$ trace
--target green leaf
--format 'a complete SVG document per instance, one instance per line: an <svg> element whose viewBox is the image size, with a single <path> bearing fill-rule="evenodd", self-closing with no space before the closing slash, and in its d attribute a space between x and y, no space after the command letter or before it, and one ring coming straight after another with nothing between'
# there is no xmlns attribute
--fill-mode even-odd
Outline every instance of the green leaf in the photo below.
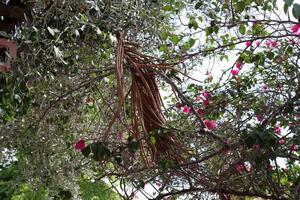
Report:
<svg viewBox="0 0 300 200"><path fill-rule="evenodd" d="M208 36L212 34L214 30L213 29L212 27L207 27L205 30L206 36Z"/></svg>
<svg viewBox="0 0 300 200"><path fill-rule="evenodd" d="M246 30L245 24L244 26L243 24L239 26L239 31L243 36L245 34Z"/></svg>
<svg viewBox="0 0 300 200"><path fill-rule="evenodd" d="M195 5L195 9L198 9L203 5L202 1L198 1Z"/></svg>
<svg viewBox="0 0 300 200"><path fill-rule="evenodd" d="M294 5L293 3L293 7L292 11L293 15L296 19L300 18L300 4L295 3Z"/></svg>
<svg viewBox="0 0 300 200"><path fill-rule="evenodd" d="M151 145L152 143L154 145L156 142L156 140L154 136L153 135L149 137L149 141Z"/></svg>
<svg viewBox="0 0 300 200"><path fill-rule="evenodd" d="M173 11L174 10L172 6L171 5L167 5L162 9L165 11Z"/></svg>
<svg viewBox="0 0 300 200"><path fill-rule="evenodd" d="M189 41L189 46L192 47L194 46L192 45L194 45L196 40L192 38L190 38Z"/></svg>
<svg viewBox="0 0 300 200"><path fill-rule="evenodd" d="M167 51L168 48L166 44L162 44L161 46L160 44L159 51L163 52Z"/></svg>
<svg viewBox="0 0 300 200"><path fill-rule="evenodd" d="M256 4L258 5L262 5L263 4L263 0L255 0Z"/></svg>
<svg viewBox="0 0 300 200"><path fill-rule="evenodd" d="M287 4L284 4L284 12L286 15L289 7Z"/></svg>
<svg viewBox="0 0 300 200"><path fill-rule="evenodd" d="M245 7L245 3L242 1L239 2L235 5L236 11L240 13L244 11Z"/></svg>
<svg viewBox="0 0 300 200"><path fill-rule="evenodd" d="M168 33L167 32L164 32L160 33L160 39L162 40L166 40L168 37Z"/></svg>
<svg viewBox="0 0 300 200"><path fill-rule="evenodd" d="M104 144L100 142L96 142L91 144L91 148L93 153L93 159L97 161L107 160L110 157L111 153L109 149L103 145Z"/></svg>
<svg viewBox="0 0 300 200"><path fill-rule="evenodd" d="M87 146L83 149L81 151L84 156L87 157L90 155L91 151L91 146L89 145Z"/></svg>
<svg viewBox="0 0 300 200"><path fill-rule="evenodd" d="M133 153L139 148L139 143L136 141L131 141L130 143L129 141L128 147L130 152Z"/></svg>
<svg viewBox="0 0 300 200"><path fill-rule="evenodd" d="M176 45L179 43L180 39L178 35L172 35L171 40L175 46Z"/></svg>
<svg viewBox="0 0 300 200"><path fill-rule="evenodd" d="M285 3L288 7L292 5L294 1L295 0L284 0Z"/></svg>

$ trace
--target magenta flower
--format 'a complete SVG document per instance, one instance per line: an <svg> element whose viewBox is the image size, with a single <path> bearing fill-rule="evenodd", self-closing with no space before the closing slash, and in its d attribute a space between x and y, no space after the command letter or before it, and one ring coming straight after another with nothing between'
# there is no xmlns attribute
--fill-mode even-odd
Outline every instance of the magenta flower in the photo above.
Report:
<svg viewBox="0 0 300 200"><path fill-rule="evenodd" d="M292 33L298 34L297 33L299 32L300 28L300 23L296 24L292 26L291 27Z"/></svg>
<svg viewBox="0 0 300 200"><path fill-rule="evenodd" d="M279 126L275 126L274 131L276 134L280 135L281 133L281 128Z"/></svg>
<svg viewBox="0 0 300 200"><path fill-rule="evenodd" d="M264 84L263 87L263 88L265 92L268 88L268 85Z"/></svg>
<svg viewBox="0 0 300 200"><path fill-rule="evenodd" d="M196 96L195 100L196 102L200 102L201 98L201 96L199 95L197 96Z"/></svg>
<svg viewBox="0 0 300 200"><path fill-rule="evenodd" d="M210 106L209 105L209 100L204 100L203 102L203 106L206 107Z"/></svg>
<svg viewBox="0 0 300 200"><path fill-rule="evenodd" d="M75 143L74 148L77 150L81 150L85 148L85 140L81 139Z"/></svg>
<svg viewBox="0 0 300 200"><path fill-rule="evenodd" d="M206 91L202 93L202 95L206 100L210 98L211 96L209 92Z"/></svg>
<svg viewBox="0 0 300 200"><path fill-rule="evenodd" d="M278 46L278 42L274 40L269 41L271 42L271 46L273 47L277 47Z"/></svg>
<svg viewBox="0 0 300 200"><path fill-rule="evenodd" d="M236 66L237 69L241 69L242 65L242 62L241 61L237 61L235 66Z"/></svg>
<svg viewBox="0 0 300 200"><path fill-rule="evenodd" d="M259 47L261 43L260 41L256 41L255 44L258 48Z"/></svg>
<svg viewBox="0 0 300 200"><path fill-rule="evenodd" d="M190 113L190 109L186 104L183 108L183 112L186 114L189 114Z"/></svg>
<svg viewBox="0 0 300 200"><path fill-rule="evenodd" d="M284 139L280 139L279 142L280 145L284 145L285 144L285 140Z"/></svg>
<svg viewBox="0 0 300 200"><path fill-rule="evenodd" d="M206 112L202 109L198 108L197 110L197 114L198 113L200 117L204 117L205 113Z"/></svg>
<svg viewBox="0 0 300 200"><path fill-rule="evenodd" d="M268 171L273 171L274 169L275 168L271 165L270 165L267 167Z"/></svg>
<svg viewBox="0 0 300 200"><path fill-rule="evenodd" d="M298 149L298 145L294 144L292 144L291 147L291 151L297 151Z"/></svg>
<svg viewBox="0 0 300 200"><path fill-rule="evenodd" d="M236 166L236 170L239 174L240 173L242 172L244 168L242 164L237 164Z"/></svg>
<svg viewBox="0 0 300 200"><path fill-rule="evenodd" d="M179 102L176 103L176 108L180 109L182 106L183 105Z"/></svg>
<svg viewBox="0 0 300 200"><path fill-rule="evenodd" d="M258 145L260 144L254 144L252 147L253 151L257 152L258 151L259 151L260 146Z"/></svg>
<svg viewBox="0 0 300 200"><path fill-rule="evenodd" d="M232 75L236 75L240 72L239 71L238 69L235 69L231 70L231 72Z"/></svg>
<svg viewBox="0 0 300 200"><path fill-rule="evenodd" d="M252 42L251 41L247 41L246 44L247 47L251 46Z"/></svg>
<svg viewBox="0 0 300 200"><path fill-rule="evenodd" d="M215 130L217 127L216 121L212 120L205 120L203 121L206 127L210 130Z"/></svg>
<svg viewBox="0 0 300 200"><path fill-rule="evenodd" d="M122 132L118 132L116 135L117 140L121 141L123 138L123 133Z"/></svg>
<svg viewBox="0 0 300 200"><path fill-rule="evenodd" d="M264 116L262 115L256 115L257 120L260 122L262 122L264 120Z"/></svg>

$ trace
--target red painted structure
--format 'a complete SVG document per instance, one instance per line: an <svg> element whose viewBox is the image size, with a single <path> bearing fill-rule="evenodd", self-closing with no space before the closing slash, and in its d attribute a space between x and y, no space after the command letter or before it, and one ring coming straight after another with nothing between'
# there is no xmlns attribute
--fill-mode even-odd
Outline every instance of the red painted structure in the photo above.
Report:
<svg viewBox="0 0 300 200"><path fill-rule="evenodd" d="M16 59L17 53L17 48L16 44L12 41L7 39L0 38L0 49L6 49L5 52L5 58L4 62L0 62L0 72L6 72L11 71L11 66L12 62Z"/></svg>

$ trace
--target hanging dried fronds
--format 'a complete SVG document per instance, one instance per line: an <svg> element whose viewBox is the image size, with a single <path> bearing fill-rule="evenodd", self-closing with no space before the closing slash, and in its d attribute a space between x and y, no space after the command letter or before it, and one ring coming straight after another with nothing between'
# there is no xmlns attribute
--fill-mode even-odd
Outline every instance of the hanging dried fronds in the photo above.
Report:
<svg viewBox="0 0 300 200"><path fill-rule="evenodd" d="M156 81L156 76L161 69L173 69L171 64L163 63L164 62L157 63L158 59L157 58L144 55L138 52L138 45L134 43L129 43L124 41L124 35L122 31L118 31L116 34L118 43L117 42L116 55L116 71L118 103L118 108L109 125L107 132L108 133L111 127L118 117L121 121L125 117L124 106L125 102L124 87L124 66L129 67L132 82L129 95L131 99L131 111L130 115L131 121L130 125L131 129L132 137L137 140L140 144L141 153L144 159L148 164L147 151L149 149L153 158L165 158L174 160L178 162L181 158L179 151L181 150L180 145L176 142L175 135L169 131L162 134L153 134L156 130L160 130L164 128L165 120L162 110L163 104ZM152 136L152 141L148 140Z"/></svg>

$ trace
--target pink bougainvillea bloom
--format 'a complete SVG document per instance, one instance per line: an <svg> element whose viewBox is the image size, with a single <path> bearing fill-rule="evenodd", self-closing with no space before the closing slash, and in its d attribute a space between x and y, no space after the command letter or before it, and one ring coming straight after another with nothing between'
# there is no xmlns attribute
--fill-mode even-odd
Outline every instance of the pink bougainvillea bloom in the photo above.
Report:
<svg viewBox="0 0 300 200"><path fill-rule="evenodd" d="M237 61L235 65L237 69L241 69L242 65L242 61Z"/></svg>
<svg viewBox="0 0 300 200"><path fill-rule="evenodd" d="M81 139L80 140L76 142L74 146L76 148L74 149L81 150L85 148L85 140Z"/></svg>
<svg viewBox="0 0 300 200"><path fill-rule="evenodd" d="M183 105L179 102L176 103L176 108L180 109L182 106Z"/></svg>
<svg viewBox="0 0 300 200"><path fill-rule="evenodd" d="M271 42L269 40L265 42L266 47L269 48L270 48L271 44Z"/></svg>
<svg viewBox="0 0 300 200"><path fill-rule="evenodd" d="M236 170L238 173L242 172L244 168L242 164L237 164L236 166Z"/></svg>
<svg viewBox="0 0 300 200"><path fill-rule="evenodd" d="M263 86L264 91L265 91L269 88L268 87L265 83Z"/></svg>
<svg viewBox="0 0 300 200"><path fill-rule="evenodd" d="M197 111L197 113L201 116L199 117L204 117L205 113L206 112L202 109L198 108Z"/></svg>
<svg viewBox="0 0 300 200"><path fill-rule="evenodd" d="M294 144L292 144L291 147L291 151L297 151L298 149L298 145Z"/></svg>
<svg viewBox="0 0 300 200"><path fill-rule="evenodd" d="M202 93L202 95L206 100L210 98L211 96L209 92L205 91Z"/></svg>
<svg viewBox="0 0 300 200"><path fill-rule="evenodd" d="M294 46L295 45L296 45L295 39L294 41L293 38L290 42L290 44Z"/></svg>
<svg viewBox="0 0 300 200"><path fill-rule="evenodd" d="M276 134L280 135L281 133L281 128L279 126L275 126L274 131Z"/></svg>
<svg viewBox="0 0 300 200"><path fill-rule="evenodd" d="M189 114L190 113L190 109L186 104L183 108L183 112L186 114Z"/></svg>
<svg viewBox="0 0 300 200"><path fill-rule="evenodd" d="M203 121L205 125L207 128L207 129L211 130L215 130L217 127L216 121L212 120L205 120Z"/></svg>
<svg viewBox="0 0 300 200"><path fill-rule="evenodd" d="M197 96L196 96L195 100L196 102L200 102L201 98L201 96L199 95Z"/></svg>
<svg viewBox="0 0 300 200"><path fill-rule="evenodd" d="M299 23L297 24L296 24L292 26L291 27L292 33L296 33L297 34L300 30L300 23Z"/></svg>
<svg viewBox="0 0 300 200"><path fill-rule="evenodd" d="M264 116L262 115L256 115L257 120L260 122L262 122L264 120Z"/></svg>
<svg viewBox="0 0 300 200"><path fill-rule="evenodd" d="M257 152L258 151L259 151L260 146L258 145L260 144L254 144L252 147L253 151Z"/></svg>
<svg viewBox="0 0 300 200"><path fill-rule="evenodd" d="M251 41L247 41L246 44L247 47L251 46L252 42Z"/></svg>
<svg viewBox="0 0 300 200"><path fill-rule="evenodd" d="M280 145L284 145L285 144L285 140L284 139L280 139L279 142Z"/></svg>
<svg viewBox="0 0 300 200"><path fill-rule="evenodd" d="M271 40L270 42L272 47L277 47L278 46L278 42L274 40Z"/></svg>
<svg viewBox="0 0 300 200"><path fill-rule="evenodd" d="M259 47L261 43L260 41L256 41L255 44L258 48Z"/></svg>
<svg viewBox="0 0 300 200"><path fill-rule="evenodd" d="M271 165L270 165L267 167L268 171L273 171L274 169L275 168Z"/></svg>
<svg viewBox="0 0 300 200"><path fill-rule="evenodd" d="M209 100L204 100L203 102L203 106L206 107L210 106L209 105Z"/></svg>
<svg viewBox="0 0 300 200"><path fill-rule="evenodd" d="M121 141L122 139L123 141L123 133L122 132L118 132L116 135L117 140Z"/></svg>
<svg viewBox="0 0 300 200"><path fill-rule="evenodd" d="M231 72L232 75L236 75L240 72L239 71L238 69L235 69L231 70Z"/></svg>

